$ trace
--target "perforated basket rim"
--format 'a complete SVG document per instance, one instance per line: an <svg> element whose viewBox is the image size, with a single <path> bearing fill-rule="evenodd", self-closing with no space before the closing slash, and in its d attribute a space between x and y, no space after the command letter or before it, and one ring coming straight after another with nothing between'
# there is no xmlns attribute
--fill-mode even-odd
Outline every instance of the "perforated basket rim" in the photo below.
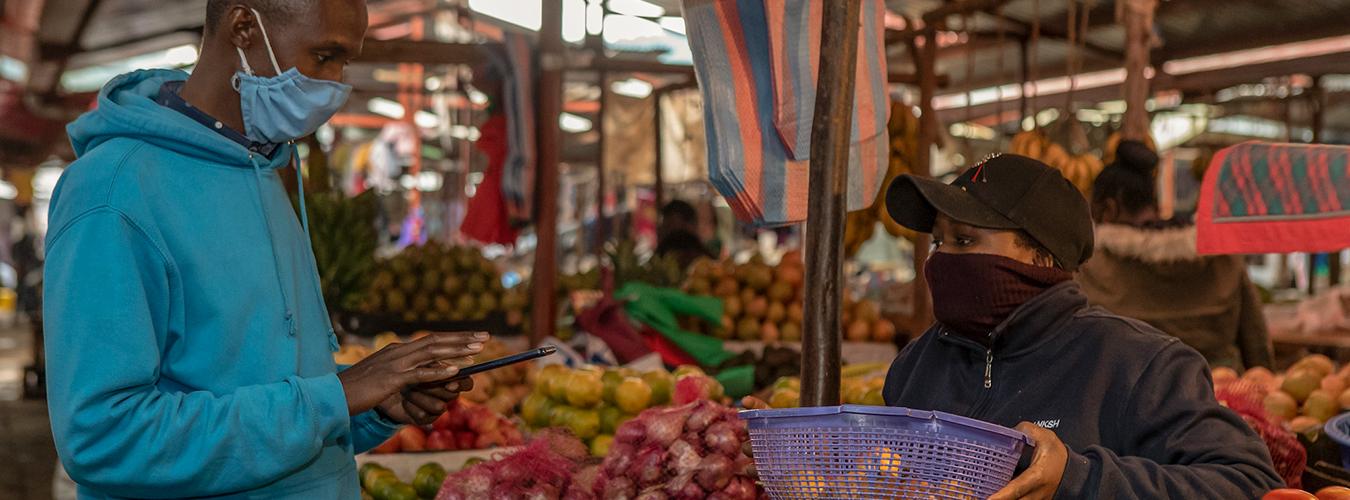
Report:
<svg viewBox="0 0 1350 500"><path fill-rule="evenodd" d="M906 417L921 420L934 421L966 427L999 435L1021 441L1028 446L1034 446L1033 440L1020 431L980 420L938 411L918 410L901 407L858 405L832 406L773 409L745 410L738 412L738 417L751 423L766 423L770 420L782 418L793 418L845 414L851 414Z"/></svg>
<svg viewBox="0 0 1350 500"><path fill-rule="evenodd" d="M1350 434L1348 434L1350 428L1350 412L1346 412L1333 417L1324 424L1324 430L1330 438L1341 446L1350 447Z"/></svg>

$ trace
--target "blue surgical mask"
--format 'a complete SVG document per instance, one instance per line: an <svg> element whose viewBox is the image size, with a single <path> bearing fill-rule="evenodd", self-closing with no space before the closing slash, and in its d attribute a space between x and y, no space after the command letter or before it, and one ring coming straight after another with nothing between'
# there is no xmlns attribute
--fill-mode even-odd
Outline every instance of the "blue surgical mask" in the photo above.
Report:
<svg viewBox="0 0 1350 500"><path fill-rule="evenodd" d="M254 11L271 63L278 76L264 77L255 75L242 50L236 46L244 70L235 73L232 83L240 95L245 137L260 143L284 143L310 135L331 118L347 101L353 87L339 82L313 79L302 74L294 67L281 72L259 13Z"/></svg>

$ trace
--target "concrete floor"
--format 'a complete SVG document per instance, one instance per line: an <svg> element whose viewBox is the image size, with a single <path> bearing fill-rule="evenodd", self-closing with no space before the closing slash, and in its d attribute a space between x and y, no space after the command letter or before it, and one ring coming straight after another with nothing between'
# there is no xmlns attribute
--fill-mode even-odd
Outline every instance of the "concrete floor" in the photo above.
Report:
<svg viewBox="0 0 1350 500"><path fill-rule="evenodd" d="M0 465L0 500L48 500L53 498L51 487L56 458L45 401L21 401L24 367L32 362L31 334L26 325L12 325L7 321L0 322L0 363Z"/></svg>

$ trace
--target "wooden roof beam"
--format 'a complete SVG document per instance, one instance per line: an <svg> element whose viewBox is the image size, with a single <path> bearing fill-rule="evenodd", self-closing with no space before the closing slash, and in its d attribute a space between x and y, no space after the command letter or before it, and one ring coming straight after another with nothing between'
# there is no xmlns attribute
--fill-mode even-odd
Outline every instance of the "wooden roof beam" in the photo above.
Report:
<svg viewBox="0 0 1350 500"><path fill-rule="evenodd" d="M1100 56L1110 59L1124 61L1124 51L1104 46L1091 41L1086 41L1082 43L1083 48ZM1068 36L1064 27L1042 23L1039 28L1040 36L1068 42ZM1032 29L1032 23L1018 19L1004 16L1004 20L1019 28L1023 36L1030 36Z"/></svg>

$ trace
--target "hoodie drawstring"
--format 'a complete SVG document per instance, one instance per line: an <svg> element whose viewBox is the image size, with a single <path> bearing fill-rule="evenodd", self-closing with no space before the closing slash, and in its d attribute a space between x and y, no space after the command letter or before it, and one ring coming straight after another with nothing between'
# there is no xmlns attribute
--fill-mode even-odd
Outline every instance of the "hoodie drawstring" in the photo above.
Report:
<svg viewBox="0 0 1350 500"><path fill-rule="evenodd" d="M299 204L299 211L303 229L306 236L307 245L311 240L310 230L307 215L305 196L304 176L301 170L300 163L298 156L298 148L292 146L292 158L297 177L297 181Z"/></svg>
<svg viewBox="0 0 1350 500"><path fill-rule="evenodd" d="M288 335L294 337L296 333L296 325L289 298L282 278L280 261L275 246L275 240L271 223L265 207L263 195L264 184L261 175L261 168L254 155L250 152L249 157L255 177L255 191L257 203L265 224L268 237L269 248L273 257L276 281L283 299ZM301 213L304 213L302 200L301 205ZM306 223L306 233L308 234L307 221Z"/></svg>

